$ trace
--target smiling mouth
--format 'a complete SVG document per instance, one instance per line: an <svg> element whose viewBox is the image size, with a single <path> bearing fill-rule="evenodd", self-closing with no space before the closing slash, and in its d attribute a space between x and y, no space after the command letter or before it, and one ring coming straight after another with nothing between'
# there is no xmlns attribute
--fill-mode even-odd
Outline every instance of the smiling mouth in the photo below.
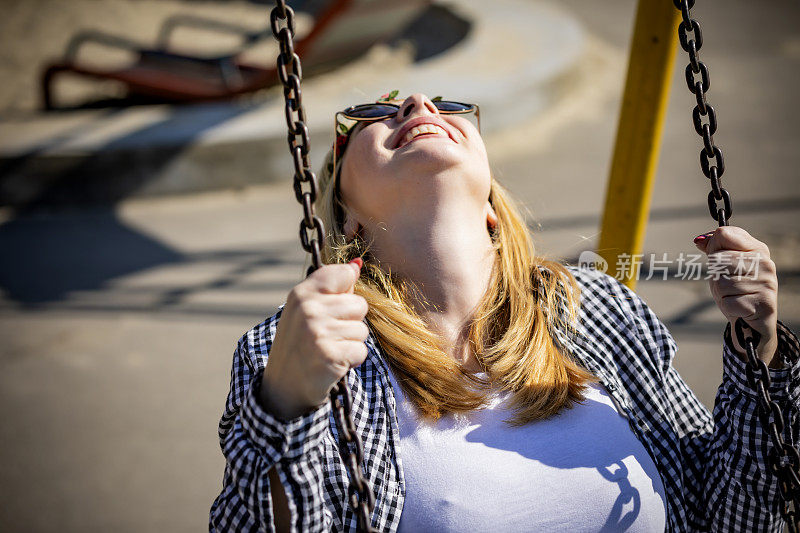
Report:
<svg viewBox="0 0 800 533"><path fill-rule="evenodd" d="M399 144L397 148L401 148L416 139L422 137L443 137L448 139L450 138L447 132L440 126L432 124L423 124L414 127L408 131Z"/></svg>

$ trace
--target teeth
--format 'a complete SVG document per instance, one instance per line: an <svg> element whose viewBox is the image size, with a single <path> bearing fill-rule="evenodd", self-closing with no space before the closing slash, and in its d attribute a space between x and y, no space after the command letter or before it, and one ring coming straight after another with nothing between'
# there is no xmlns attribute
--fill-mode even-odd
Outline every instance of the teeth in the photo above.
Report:
<svg viewBox="0 0 800 533"><path fill-rule="evenodd" d="M402 144L406 144L412 140L416 137L423 134L430 134L447 135L446 131L442 128L436 125L430 124L422 124L411 129L405 136Z"/></svg>

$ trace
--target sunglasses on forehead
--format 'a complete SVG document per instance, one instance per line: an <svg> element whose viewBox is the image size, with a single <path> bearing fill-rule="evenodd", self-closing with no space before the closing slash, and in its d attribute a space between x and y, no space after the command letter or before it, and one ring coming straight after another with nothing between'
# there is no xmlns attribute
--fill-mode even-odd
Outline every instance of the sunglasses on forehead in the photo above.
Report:
<svg viewBox="0 0 800 533"><path fill-rule="evenodd" d="M336 114L334 154L331 172L335 179L337 167L337 162L342 156L346 147L350 134L358 123L379 121L388 119L396 116L402 105L386 102L376 102L351 106ZM478 105L446 100L435 100L431 101L440 114L456 114L465 115L467 119L474 117L473 123L480 132L480 114ZM411 106L405 109L411 110Z"/></svg>

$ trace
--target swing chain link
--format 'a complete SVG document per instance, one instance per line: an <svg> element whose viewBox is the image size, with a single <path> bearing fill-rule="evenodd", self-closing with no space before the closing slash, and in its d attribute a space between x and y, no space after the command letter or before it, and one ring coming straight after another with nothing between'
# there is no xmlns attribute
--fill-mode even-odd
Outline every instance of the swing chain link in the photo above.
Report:
<svg viewBox="0 0 800 533"><path fill-rule="evenodd" d="M778 404L772 400L769 390L771 382L767 365L757 357L756 349L760 339L760 334L748 326L740 317L734 324L735 335L740 345L745 347L747 355L746 374L748 384L756 393L758 404L757 414L771 445L767 460L769 469L778 478L778 486L782 499L779 510L791 533L798 533L800 505L800 454L792 441L791 431L787 432L789 440L784 440L784 416ZM725 168L722 152L714 143L713 135L717 132L717 117L714 109L707 101L706 93L710 86L709 68L700 60L699 52L703 44L703 38L699 23L690 16L696 0L673 0L674 5L681 13L682 20L678 29L679 45L690 57L685 72L688 89L695 95L697 104L692 113L693 124L696 132L703 138L703 148L700 153L701 171L710 180L711 190L708 196L708 210L720 227L727 225L732 213L732 204L730 193L722 186L721 181Z"/></svg>
<svg viewBox="0 0 800 533"><path fill-rule="evenodd" d="M710 87L709 68L701 61L699 53L703 45L703 36L699 23L691 17L691 10L696 0L673 0L674 5L681 13L682 20L678 29L679 42L682 49L688 53L689 61L685 70L685 76L688 88L696 98L696 105L692 113L693 124L696 131L703 141L703 148L700 153L700 161L703 174L710 180L711 190L707 198L709 211L712 217L722 226L728 225L728 221L732 215L732 202L729 192L720 184L725 167L722 151L715 145L713 136L716 132L718 124L715 109L708 103L706 94Z"/></svg>
<svg viewBox="0 0 800 533"><path fill-rule="evenodd" d="M276 6L270 12L270 25L272 32L280 47L277 62L278 77L282 85L285 103L285 115L288 132L287 139L294 166L293 186L297 201L302 205L303 211L299 234L302 248L311 255L312 262L307 271L307 276L323 265L321 251L325 234L324 223L314 212L314 205L319 193L317 177L311 169L308 156L310 147L309 136L301 90L302 70L299 56L294 50L293 38L295 33L294 12L283 0L276 0ZM329 396L339 437L339 451L348 473L350 481L348 496L350 506L357 518L358 530L367 533L374 533L370 518L375 505L375 497L361 467L363 460L363 445L352 416L352 398L344 376L332 389Z"/></svg>
<svg viewBox="0 0 800 533"><path fill-rule="evenodd" d="M778 404L772 400L769 390L771 381L766 363L757 357L756 348L760 339L760 334L748 327L740 317L735 324L735 334L740 345L745 347L747 355L747 362L745 367L747 382L756 392L758 404L758 417L770 441L771 448L767 458L768 469L778 478L778 486L782 499L779 509L791 533L798 533L798 509L800 509L800 454L792 441L790 431L788 441L783 438L785 425L783 412Z"/></svg>

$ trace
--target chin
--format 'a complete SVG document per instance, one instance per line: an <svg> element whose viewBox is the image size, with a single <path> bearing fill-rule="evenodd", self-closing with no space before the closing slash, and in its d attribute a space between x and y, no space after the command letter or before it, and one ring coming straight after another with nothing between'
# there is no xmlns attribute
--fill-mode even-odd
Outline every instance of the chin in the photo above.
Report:
<svg viewBox="0 0 800 533"><path fill-rule="evenodd" d="M491 175L487 165L468 161L461 157L451 161L441 158L432 158L420 157L411 164L404 166L403 172L400 177L408 186L405 193L415 197L415 202L437 201L443 198L451 198L462 195L487 198L491 184Z"/></svg>

